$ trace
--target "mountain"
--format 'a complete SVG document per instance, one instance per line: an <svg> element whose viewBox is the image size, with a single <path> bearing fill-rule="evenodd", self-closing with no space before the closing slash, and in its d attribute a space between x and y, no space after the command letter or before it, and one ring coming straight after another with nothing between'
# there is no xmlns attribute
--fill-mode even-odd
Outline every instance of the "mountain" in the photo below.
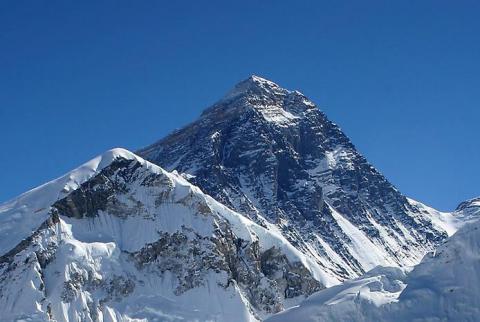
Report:
<svg viewBox="0 0 480 322"><path fill-rule="evenodd" d="M356 277L378 265L403 266L417 264L425 254L457 229L436 218L440 213L404 196L358 152L347 136L318 109L316 105L299 92L285 89L272 82L256 76L252 76L234 87L225 97L204 112L198 120L138 152L142 157L171 171L175 170L215 199L263 226L275 225L290 242L306 256L314 259L329 276L321 282L327 287L346 279Z"/></svg>
<svg viewBox="0 0 480 322"><path fill-rule="evenodd" d="M314 262L297 250L272 227L266 229L219 203L175 173L169 173L126 150L113 149L59 178L0 206L0 315L2 321L115 321L173 321L185 320L212 321L255 321L297 303L307 295L323 288L319 281L323 273Z"/></svg>
<svg viewBox="0 0 480 322"><path fill-rule="evenodd" d="M222 99L204 112L198 120L135 154L123 149L110 150L61 177L0 205L0 321L108 322L161 321L259 321L292 307L285 315L274 315L275 319L299 313L306 307L321 315L329 295L346 304L350 311L327 305L335 312L350 312L356 318L358 305L344 300L342 291L357 287L360 301L368 288L368 299L379 305L396 301L399 294L409 294L417 301L415 289L430 271L449 281L440 271L441 262L450 270L449 256L430 267L428 257L410 273L410 266L418 263L425 254L434 249L466 223L472 223L478 216L479 198L464 202L453 213L443 213L404 196L367 162L341 130L301 93L284 89L270 81L254 76L238 84ZM465 262L474 266L475 252L465 244ZM384 314L365 306L368 314ZM370 270L379 265L394 267ZM474 282L465 278L455 283Z"/></svg>
<svg viewBox="0 0 480 322"><path fill-rule="evenodd" d="M317 321L460 321L477 321L480 313L480 298L478 290L480 277L480 197L462 203L456 210L457 215L465 215L473 221L462 228L436 250L424 257L420 264L411 269L404 269L389 267L378 267L359 278L314 294L298 306L267 319L268 322L298 321L310 322Z"/></svg>

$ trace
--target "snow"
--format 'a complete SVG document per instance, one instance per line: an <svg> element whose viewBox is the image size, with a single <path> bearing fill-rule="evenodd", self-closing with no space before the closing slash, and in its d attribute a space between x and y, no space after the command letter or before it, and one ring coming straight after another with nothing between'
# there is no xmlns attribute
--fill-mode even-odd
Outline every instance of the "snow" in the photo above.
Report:
<svg viewBox="0 0 480 322"><path fill-rule="evenodd" d="M51 181L27 192L14 199L0 205L0 234L2 238L0 245L0 255L2 255L11 249L34 231L47 219L50 205L62 198L93 176L117 158L134 159L144 162L141 158L132 153L127 150L120 148L115 148L100 155L61 177Z"/></svg>
<svg viewBox="0 0 480 322"><path fill-rule="evenodd" d="M294 115L278 106L255 106L260 112L266 121L277 125L281 127L286 127L293 126L297 123L294 122L300 118Z"/></svg>
<svg viewBox="0 0 480 322"><path fill-rule="evenodd" d="M265 91L272 91L278 94L284 95L290 92L284 89L283 89L275 83L261 77L253 75L243 81L239 83L223 97L220 101L221 102L232 100L241 95L243 95L253 89L259 89Z"/></svg>
<svg viewBox="0 0 480 322"><path fill-rule="evenodd" d="M344 167L351 170L355 168L354 167L351 159L352 157L351 152L347 151L342 147L340 146L331 151L325 151L325 155L324 159L320 160L319 164L316 168L309 171L312 175L323 172L329 169L334 169L339 166Z"/></svg>
<svg viewBox="0 0 480 322"><path fill-rule="evenodd" d="M312 273L314 277L324 285L329 286L338 284L338 279L321 269L317 262L294 247L282 234L277 226L267 222L266 224L267 228L260 226L244 216L233 211L216 201L209 196L207 199L210 206L220 215L229 221L236 236L249 241L258 240L260 244L260 248L264 251L274 247L280 249L287 257L292 262L300 261Z"/></svg>
<svg viewBox="0 0 480 322"><path fill-rule="evenodd" d="M93 277L103 281L119 276L132 277L136 282L134 292L125 297L105 304L99 313L99 321L177 321L181 320L218 321L258 321L243 291L235 282L229 287L221 286L228 278L224 272L209 271L205 283L180 294L174 293L178 283L176 277L167 272L162 275L154 270L141 271L127 258L129 253L135 252L158 239L160 233L174 233L186 228L203 237L213 237L216 220L227 221L235 236L251 243L257 241L262 251L275 247L292 262L301 262L319 282L330 288L315 294L299 304L300 298L290 299L284 302L285 307L296 306L272 318L271 321L366 321L371 320L402 321L416 318L436 320L453 317L458 320L471 320L480 313L480 299L474 286L480 285L480 224L475 221L479 216L480 200L473 199L453 213L442 213L413 200L408 200L438 228L444 230L452 237L432 255L427 255L415 269L392 267L374 267L379 264L389 266L398 265L385 250L400 248L398 233L386 231L371 215L368 219L378 230L384 245L370 238L344 216L329 206L334 219L346 237L345 246L363 268L373 269L361 277L341 284L338 276L334 274L335 266L344 267L344 261L321 236L316 235L317 241L325 255L310 256L291 245L277 226L266 221L263 227L214 200L177 173L170 173L124 149L112 149L61 177L28 192L0 206L0 255L6 253L31 234L48 218L50 207L54 202L66 196L118 158L138 161L144 174L156 173L165 177L173 191L162 204L156 204L155 199L165 187L141 185L141 176L135 181L129 182L131 194L117 196L119 201L131 209L124 218L101 210L96 217L77 219L60 215L60 222L53 228L55 236L43 237L41 248L52 242L58 242L58 250L52 263L42 270L38 262L27 259L34 251L20 253L14 260L25 264L17 266L15 279L0 284L9 295L0 299L0 316L6 320L47 321L46 303L52 303L51 310L58 321L73 321L86 320L86 315L93 300L105 295L102 290L83 291L70 302L62 301L64 284L79 274L85 278ZM320 167L336 167L337 157L348 157L341 150L327 155ZM407 242L413 238L401 222L396 222ZM206 206L210 212L206 215L199 212L199 205ZM410 263L415 263L419 254L411 253ZM134 208L138 201L142 204L141 210ZM318 174L321 169L317 167L310 175ZM49 286L45 299L45 285Z"/></svg>
<svg viewBox="0 0 480 322"><path fill-rule="evenodd" d="M292 262L300 262L324 285L337 284L338 280L324 272L316 261L302 253L290 244L275 225L269 224L265 228L219 203L188 182L179 173L169 173L126 150L113 149L63 176L29 192L2 206L1 220L6 224L18 220L17 226L24 230L18 235L14 235L15 227L3 227L3 231L11 234L11 238L2 239L0 245L3 252L9 251L47 219L50 206L60 198L64 197L118 158L138 161L141 165L133 180L128 182L129 186L128 195L117 194L118 202L132 211L121 217L102 210L96 216L79 219L64 216L60 213L60 222L53 227L52 236L42 240L42 248L53 243L58 245L54 260L41 271L37 264L15 273L21 277L14 283L5 283L11 290L11 296L0 300L0 315L12 319L18 319L20 311L27 317L39 317L36 321L46 321L46 303L51 303L50 310L58 321L71 321L86 320L92 303L103 294L94 288L81 291L70 301L63 301L64 284L80 275L84 281L93 278L104 282L116 276L132 276L136 282L134 292L118 302L109 300L98 313L100 321L148 321L161 320L170 321L187 320L210 321L258 321L243 292L235 283L230 287L221 286L228 278L223 271L207 273L206 283L179 295L174 292L178 283L176 277L154 271L140 270L127 258L127 254L138 251L148 244L157 241L160 233L173 233L188 228L198 236L212 237L217 218L224 218L236 236L250 242L258 241L262 251L275 247ZM142 186L143 178L152 173L163 176L169 181L159 186ZM163 189L172 189L165 200L160 205L155 201ZM199 205L207 206L211 213L201 214L198 210ZM302 298L296 298L283 303L287 306L297 304ZM34 212L37 206L42 208L41 216ZM47 298L41 289L47 287ZM141 209L135 208L139 201L142 205ZM22 252L26 256L34 251ZM18 209L25 209L22 214Z"/></svg>
<svg viewBox="0 0 480 322"><path fill-rule="evenodd" d="M219 321L223 320L236 321L257 321L247 308L238 288L230 288L226 289L218 284L218 280L226 280L226 276L220 274L212 273L206 278L207 284L190 290L180 295L175 295L172 290L176 284L176 277L167 272L164 276L150 270L144 271L137 270L114 243L82 242L70 230L71 226L62 221L61 230L65 238L53 264L48 266L45 275L46 283L51 291L48 298L52 303L52 314L60 321L69 321L84 320L81 315L95 294L87 292L70 303L61 302L63 283L72 278L72 274L79 273L86 277L92 272L97 273L97 278L106 279L124 274L135 276L135 291L126 298L105 304L101 315L107 321L184 321ZM59 277L57 272L65 272L65 275Z"/></svg>
<svg viewBox="0 0 480 322"><path fill-rule="evenodd" d="M355 310L363 303L374 311L383 305L396 302L399 295L405 287L404 280L406 276L407 269L383 267L378 267L360 278L348 281L340 285L335 286L319 292L309 297L299 305L291 308L273 316L265 321L272 322L281 322L300 321L304 322L337 321L380 321L376 315L370 315L366 318L360 313Z"/></svg>
<svg viewBox="0 0 480 322"><path fill-rule="evenodd" d="M420 264L412 268L377 267L358 279L347 281L340 285L324 290L312 295L299 305L269 318L267 322L300 321L416 321L476 321L480 312L480 297L477 289L480 284L480 221L476 220L469 225L465 225L434 252L426 255Z"/></svg>
<svg viewBox="0 0 480 322"><path fill-rule="evenodd" d="M452 236L456 231L465 225L473 222L477 220L479 216L474 212L458 210L454 212L441 212L415 200L408 198L408 201L413 205L417 207L422 210L423 214L427 216L431 221L434 226L446 232L448 236ZM474 200L471 204L471 207L480 207L480 202L476 205Z"/></svg>
<svg viewBox="0 0 480 322"><path fill-rule="evenodd" d="M389 260L390 256L381 248L376 245L361 231L336 211L332 208L330 208L333 216L341 228L350 239L351 243L347 243L347 247L349 247L351 253L361 264L367 271L378 265L396 265L393 261Z"/></svg>
<svg viewBox="0 0 480 322"><path fill-rule="evenodd" d="M252 76L238 84L221 99L217 104L225 103L247 94L253 97L259 97L267 93L282 97L283 97L293 92L282 88L275 83L258 76L252 75ZM280 106L274 105L266 105L258 103L253 105L248 105L248 107L253 108L258 111L267 122L278 127L289 127L295 125L295 121L299 119L299 116L293 114ZM303 96L300 92L295 92L299 95Z"/></svg>

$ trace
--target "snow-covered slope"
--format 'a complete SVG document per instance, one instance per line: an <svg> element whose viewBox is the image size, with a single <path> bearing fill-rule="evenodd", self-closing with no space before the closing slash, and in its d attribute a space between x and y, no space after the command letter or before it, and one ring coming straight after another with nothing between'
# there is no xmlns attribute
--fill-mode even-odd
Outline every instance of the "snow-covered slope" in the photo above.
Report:
<svg viewBox="0 0 480 322"><path fill-rule="evenodd" d="M468 216L471 221L457 232L435 251L426 255L420 264L411 269L404 269L388 267L378 267L359 278L314 294L298 306L267 319L270 322L297 321L311 322L316 321L478 321L480 313L480 295L478 288L480 281L480 199L476 198L461 204L455 213L460 216Z"/></svg>
<svg viewBox="0 0 480 322"><path fill-rule="evenodd" d="M273 227L263 227L220 204L175 173L169 173L123 149L114 149L60 178L31 191L1 206L0 218L5 225L2 232L9 237L0 239L0 316L3 321L25 320L36 321L173 321L179 320L218 321L254 321L298 302L307 295L317 291L328 277L316 263L297 250Z"/></svg>
<svg viewBox="0 0 480 322"><path fill-rule="evenodd" d="M330 286L348 278L356 277L377 265L412 265L418 263L426 252L430 250L455 230L436 224L437 212L416 202L411 202L383 177L355 148L346 135L301 93L285 89L272 82L253 75L236 86L222 99L204 112L200 119L139 152L141 156L169 170L176 170L217 200L243 214L262 225L275 225L287 239L307 256L316 260L336 281Z"/></svg>

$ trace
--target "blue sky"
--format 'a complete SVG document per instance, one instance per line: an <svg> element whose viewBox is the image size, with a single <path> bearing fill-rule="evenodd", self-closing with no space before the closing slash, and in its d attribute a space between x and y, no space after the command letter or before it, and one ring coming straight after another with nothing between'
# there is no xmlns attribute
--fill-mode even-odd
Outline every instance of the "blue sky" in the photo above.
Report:
<svg viewBox="0 0 480 322"><path fill-rule="evenodd" d="M347 133L360 151L405 194L442 210L452 210L460 201L479 195L480 131L478 127L480 116L480 19L480 1L242 1L235 4L222 1L98 1L10 1L0 1L0 203L58 176L110 148L119 146L134 150L149 144L191 121L239 81L253 74L268 78L287 88L300 90L320 106L323 111Z"/></svg>

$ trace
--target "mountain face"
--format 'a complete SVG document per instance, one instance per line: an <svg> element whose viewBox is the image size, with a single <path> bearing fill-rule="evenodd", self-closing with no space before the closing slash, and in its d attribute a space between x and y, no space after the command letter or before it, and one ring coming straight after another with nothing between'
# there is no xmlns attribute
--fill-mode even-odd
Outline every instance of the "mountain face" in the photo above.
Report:
<svg viewBox="0 0 480 322"><path fill-rule="evenodd" d="M411 269L378 267L359 278L314 294L298 306L267 319L270 322L297 321L309 322L318 321L457 321L477 321L480 313L480 297L478 291L480 280L480 258L479 254L480 242L480 197L463 203L456 209L456 215L478 219L463 227L436 250L424 257L420 264Z"/></svg>
<svg viewBox="0 0 480 322"><path fill-rule="evenodd" d="M169 321L173 320L254 321L296 303L305 296L321 289L318 268L279 234L264 228L222 205L176 174L169 173L125 150L117 149L108 152L59 179L38 188L1 207L2 233L12 238L3 240L0 258L0 314L2 321L112 321ZM18 231L6 221L19 221L26 231Z"/></svg>
<svg viewBox="0 0 480 322"><path fill-rule="evenodd" d="M322 284L329 286L348 278L356 277L377 265L411 265L417 263L423 255L448 236L444 227L432 224L433 210L419 203L408 200L373 167L367 162L337 125L331 122L315 105L299 92L286 90L267 80L253 76L239 84L221 100L205 111L197 121L138 152L142 157L171 171L175 170L215 199L265 227L269 224L275 225L296 248L316 261L328 275Z"/></svg>

